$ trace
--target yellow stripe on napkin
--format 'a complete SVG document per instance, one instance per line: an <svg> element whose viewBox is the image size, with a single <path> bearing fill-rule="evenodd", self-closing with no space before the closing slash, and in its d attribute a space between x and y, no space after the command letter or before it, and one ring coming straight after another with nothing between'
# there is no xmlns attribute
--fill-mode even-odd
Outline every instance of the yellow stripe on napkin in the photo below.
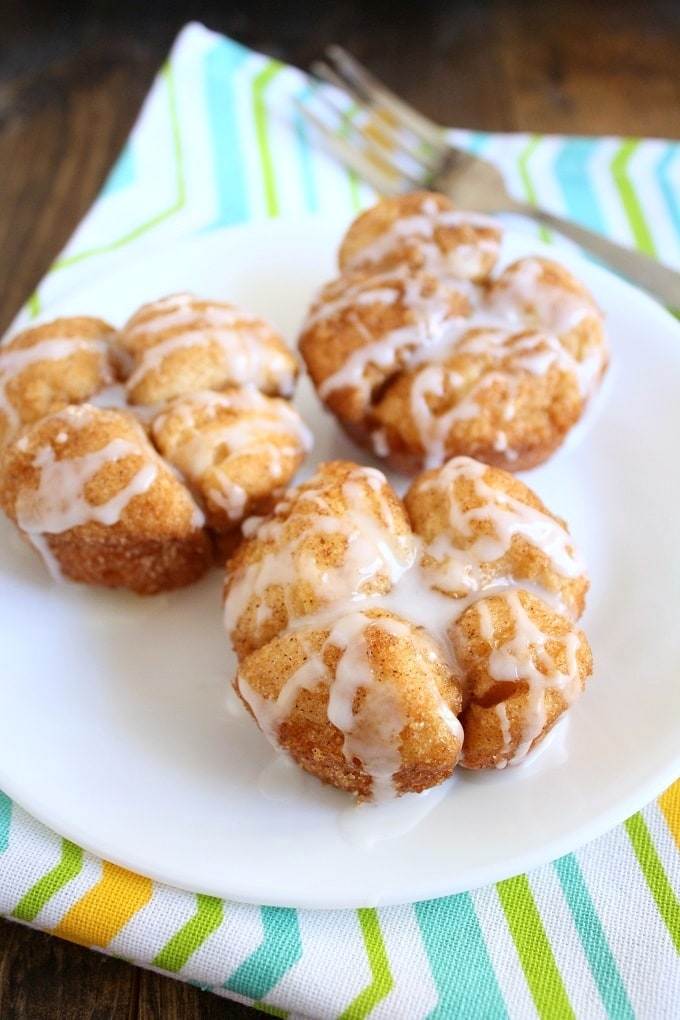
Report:
<svg viewBox="0 0 680 1020"><path fill-rule="evenodd" d="M680 850L680 780L677 780L674 784L663 793L659 799L659 804L678 847Z"/></svg>
<svg viewBox="0 0 680 1020"><path fill-rule="evenodd" d="M83 945L105 947L134 915L150 900L153 892L152 881L104 860L102 879L70 908L54 930L54 934Z"/></svg>

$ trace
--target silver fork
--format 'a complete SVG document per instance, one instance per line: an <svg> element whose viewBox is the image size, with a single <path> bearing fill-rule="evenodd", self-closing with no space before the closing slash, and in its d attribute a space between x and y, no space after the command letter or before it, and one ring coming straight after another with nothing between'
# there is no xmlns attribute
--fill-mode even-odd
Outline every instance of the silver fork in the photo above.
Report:
<svg viewBox="0 0 680 1020"><path fill-rule="evenodd" d="M409 106L340 46L332 45L325 50L326 61L316 61L311 68L313 75L336 89L317 88L308 100L298 103L298 108L320 133L334 156L354 171L381 195L392 195L423 188L444 192L462 209L493 213L508 212L524 215L568 237L636 284L644 288L673 309L680 309L680 273L650 257L615 243L592 231L541 208L518 200L509 194L502 173L490 162L451 145L444 129Z"/></svg>

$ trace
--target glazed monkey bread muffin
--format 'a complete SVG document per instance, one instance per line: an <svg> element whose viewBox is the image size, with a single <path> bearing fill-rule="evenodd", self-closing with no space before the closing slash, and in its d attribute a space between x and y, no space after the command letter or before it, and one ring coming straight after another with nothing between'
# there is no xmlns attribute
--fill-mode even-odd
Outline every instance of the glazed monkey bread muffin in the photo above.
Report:
<svg viewBox="0 0 680 1020"><path fill-rule="evenodd" d="M108 323L98 318L82 316L56 319L52 322L22 331L0 347L0 448L21 427L69 404L84 402L120 379L114 344L116 332Z"/></svg>
<svg viewBox="0 0 680 1020"><path fill-rule="evenodd" d="M25 432L4 451L0 497L2 508L43 557L54 576L92 583L128 587L144 595L191 582L203 574L211 559L210 543L203 527L204 517L185 487L153 448L142 426L129 413L74 404L43 418Z"/></svg>
<svg viewBox="0 0 680 1020"><path fill-rule="evenodd" d="M267 518L253 524L231 561L225 587L225 623L239 661L233 686L269 741L310 773L363 799L378 799L426 789L447 780L458 762L469 768L499 768L522 760L543 739L582 691L593 666L586 636L574 625L583 611L588 584L583 561L562 520L552 514L529 488L506 472L461 456L415 480L402 501L379 470L346 462L322 463L313 477L287 493Z"/></svg>
<svg viewBox="0 0 680 1020"><path fill-rule="evenodd" d="M341 242L337 261L342 272L359 270L380 271L406 264L412 270L423 269L444 272L454 277L472 281L484 280L493 269L499 256L502 237L499 223L484 214L466 212L456 209L446 196L436 193L413 192L394 199L386 199L359 215L350 226Z"/></svg>
<svg viewBox="0 0 680 1020"><path fill-rule="evenodd" d="M284 495L267 519L254 523L256 535L248 535L231 560L226 585L226 609L231 635L239 660L300 620L333 610L337 604L387 593L415 555L414 538L403 506L383 474L348 462L331 462L320 466L312 477Z"/></svg>
<svg viewBox="0 0 680 1020"><path fill-rule="evenodd" d="M297 361L293 353L276 331L259 317L225 302L201 300L185 292L143 305L127 322L119 337L119 344L132 358L132 368L126 382L129 403L134 404L154 405L198 390L250 385L269 395L292 397L298 372Z"/></svg>
<svg viewBox="0 0 680 1020"><path fill-rule="evenodd" d="M193 490L199 492L208 527L220 538L222 552L227 553L241 540L241 523L250 515L267 513L272 507L274 498L298 471L311 444L311 438L298 413L287 400L266 395L251 387L239 387L219 391L205 390L175 398L154 417L151 424L151 435L160 453L177 469Z"/></svg>
<svg viewBox="0 0 680 1020"><path fill-rule="evenodd" d="M299 348L319 397L351 438L398 470L411 472L440 465L453 456L465 454L513 472L541 464L561 445L571 428L580 420L607 367L608 359L602 316L591 294L567 269L544 257L520 258L493 277L500 250L500 230L490 218L457 210L445 196L420 192L381 201L352 223L339 249L340 276L322 288L311 305L299 337Z"/></svg>
<svg viewBox="0 0 680 1020"><path fill-rule="evenodd" d="M297 376L297 358L268 323L229 304L180 294L145 304L119 332L98 318L67 318L26 330L0 348L0 506L43 558L54 577L129 588L144 595L183 586L202 576L214 558L223 560L240 540L242 521L251 514L267 512L297 472L311 446L311 433L287 399L293 392Z"/></svg>

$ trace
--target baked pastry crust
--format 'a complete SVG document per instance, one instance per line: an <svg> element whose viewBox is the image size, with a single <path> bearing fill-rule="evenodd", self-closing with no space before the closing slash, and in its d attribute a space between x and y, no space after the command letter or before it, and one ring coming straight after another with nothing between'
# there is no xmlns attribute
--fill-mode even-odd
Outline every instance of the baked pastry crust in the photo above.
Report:
<svg viewBox="0 0 680 1020"><path fill-rule="evenodd" d="M203 574L211 562L211 549L201 512L187 490L154 449L141 425L129 413L83 405L62 408L29 427L0 454L0 506L38 551L57 578L115 587L124 586L140 594L150 594L190 584Z"/></svg>
<svg viewBox="0 0 680 1020"><path fill-rule="evenodd" d="M444 215L463 217L446 198L422 192L381 201L351 225L340 247L341 275L322 288L312 303L299 335L299 348L318 395L351 438L397 470L411 473L440 465L453 456L467 455L515 472L541 464L558 449L586 409L607 368L608 354L602 315L590 293L570 271L549 258L523 257L492 276L500 246L487 235L490 228L467 226L466 259L480 270L453 268L442 261L436 224Z"/></svg>
<svg viewBox="0 0 680 1020"><path fill-rule="evenodd" d="M574 626L584 607L588 583L584 563L566 527L529 488L509 473L461 456L415 480L401 501L380 471L348 462L322 463L312 478L289 491L267 519L253 523L252 531L231 560L225 585L225 622L240 664L233 685L269 741L312 774L361 798L377 799L421 790L446 780L458 762L468 768L500 768L522 760L545 736L581 692L593 665L587 638ZM429 709L421 708L417 691L427 691Z"/></svg>
<svg viewBox="0 0 680 1020"><path fill-rule="evenodd" d="M119 333L101 319L83 317L62 318L23 332L0 347L0 448L6 447L0 463L0 503L56 576L150 593L191 583L205 571L213 558L223 563L241 538L241 525L248 515L266 513L297 472L311 446L311 435L296 409L283 397L258 391L257 385L274 394L291 395L298 373L297 357L274 330L261 319L224 302L208 301L181 293L144 305ZM111 464L96 468L100 478L113 471L125 476L134 460L143 474L153 466L157 480L143 499L137 492L119 519L98 517L96 485L87 473L106 447L116 452ZM42 516L35 508L29 516L19 508L36 502L38 490ZM177 517L190 509L195 518L191 529ZM134 448L136 460L119 456L119 451ZM56 489L49 500L45 491L46 477Z"/></svg>
<svg viewBox="0 0 680 1020"><path fill-rule="evenodd" d="M338 262L342 272L361 270L378 272L406 264L410 270L428 269L435 272L473 281L485 279L493 268L499 256L501 241L501 230L497 221L483 214L460 210L443 194L425 191L416 191L407 194L383 199L376 205L360 214L349 227L339 247Z"/></svg>
<svg viewBox="0 0 680 1020"><path fill-rule="evenodd" d="M132 369L126 381L129 403L151 405L166 402L176 397L205 389L221 389L227 386L251 385L268 395L292 396L298 372L298 364L294 354L277 332L261 318L227 302L200 299L189 293L179 293L145 304L130 318L121 331L118 343L133 359Z"/></svg>
<svg viewBox="0 0 680 1020"><path fill-rule="evenodd" d="M206 515L207 525L220 539L221 552L228 553L241 539L241 524L247 517L269 513L285 487L299 470L312 443L311 434L295 409L285 399L267 396L252 387L235 387L220 391L204 390L174 399L153 418L150 428L154 443L166 460L176 468L199 499Z"/></svg>
<svg viewBox="0 0 680 1020"><path fill-rule="evenodd" d="M87 401L100 391L116 382L120 371L112 343L116 336L115 329L102 319L84 316L58 318L52 322L22 330L9 341L0 346L0 447L24 425L36 421L47 414L69 404Z"/></svg>

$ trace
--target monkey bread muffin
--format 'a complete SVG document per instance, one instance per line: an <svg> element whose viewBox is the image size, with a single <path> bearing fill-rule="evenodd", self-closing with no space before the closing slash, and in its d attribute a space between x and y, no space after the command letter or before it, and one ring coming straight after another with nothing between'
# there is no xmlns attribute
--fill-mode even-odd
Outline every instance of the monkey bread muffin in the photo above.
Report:
<svg viewBox="0 0 680 1020"><path fill-rule="evenodd" d="M114 344L115 329L101 319L83 316L58 318L52 322L26 329L15 335L10 341L0 345L0 448L22 426L36 421L48 413L72 403L82 403L116 382L120 376Z"/></svg>
<svg viewBox="0 0 680 1020"><path fill-rule="evenodd" d="M588 584L584 563L563 521L551 513L528 487L505 471L462 456L415 479L402 501L379 470L343 461L321 463L313 477L287 492L268 517L254 522L230 563L225 584L224 620L239 662L233 686L268 740L308 772L363 799L377 800L434 787L449 778L458 763L468 768L501 768L524 759L542 740L580 694L592 669L591 648L576 623L583 610Z"/></svg>
<svg viewBox="0 0 680 1020"><path fill-rule="evenodd" d="M70 405L41 419L6 448L2 461L1 507L39 552L54 575L77 581L127 587L143 595L190 583L204 573L212 557L202 513L182 483L154 449L141 425L129 413L84 405Z"/></svg>
<svg viewBox="0 0 680 1020"><path fill-rule="evenodd" d="M188 293L179 293L143 305L127 322L120 333L119 344L132 358L132 368L125 382L130 404L154 405L198 390L250 385L269 395L292 396L298 372L297 359L280 335L262 319L227 302L199 299Z"/></svg>
<svg viewBox="0 0 680 1020"><path fill-rule="evenodd" d="M238 543L244 518L267 512L298 471L311 445L311 433L287 398L293 394L298 373L297 358L276 331L263 320L228 303L201 299L183 293L145 304L119 332L99 318L82 317L63 318L26 330L0 347L0 505L45 562L53 576L114 587L123 586L144 594L180 587L199 578L215 559L222 562Z"/></svg>
<svg viewBox="0 0 680 1020"><path fill-rule="evenodd" d="M500 248L500 229L487 218L457 210L447 198L424 191L382 200L352 223L339 248L340 276L323 286L312 302L299 334L299 348L319 397L351 438L397 470L410 473L440 465L453 456L466 455L514 472L534 467L553 455L582 416L609 364L602 315L589 291L569 270L544 256L521 257L495 275Z"/></svg>

